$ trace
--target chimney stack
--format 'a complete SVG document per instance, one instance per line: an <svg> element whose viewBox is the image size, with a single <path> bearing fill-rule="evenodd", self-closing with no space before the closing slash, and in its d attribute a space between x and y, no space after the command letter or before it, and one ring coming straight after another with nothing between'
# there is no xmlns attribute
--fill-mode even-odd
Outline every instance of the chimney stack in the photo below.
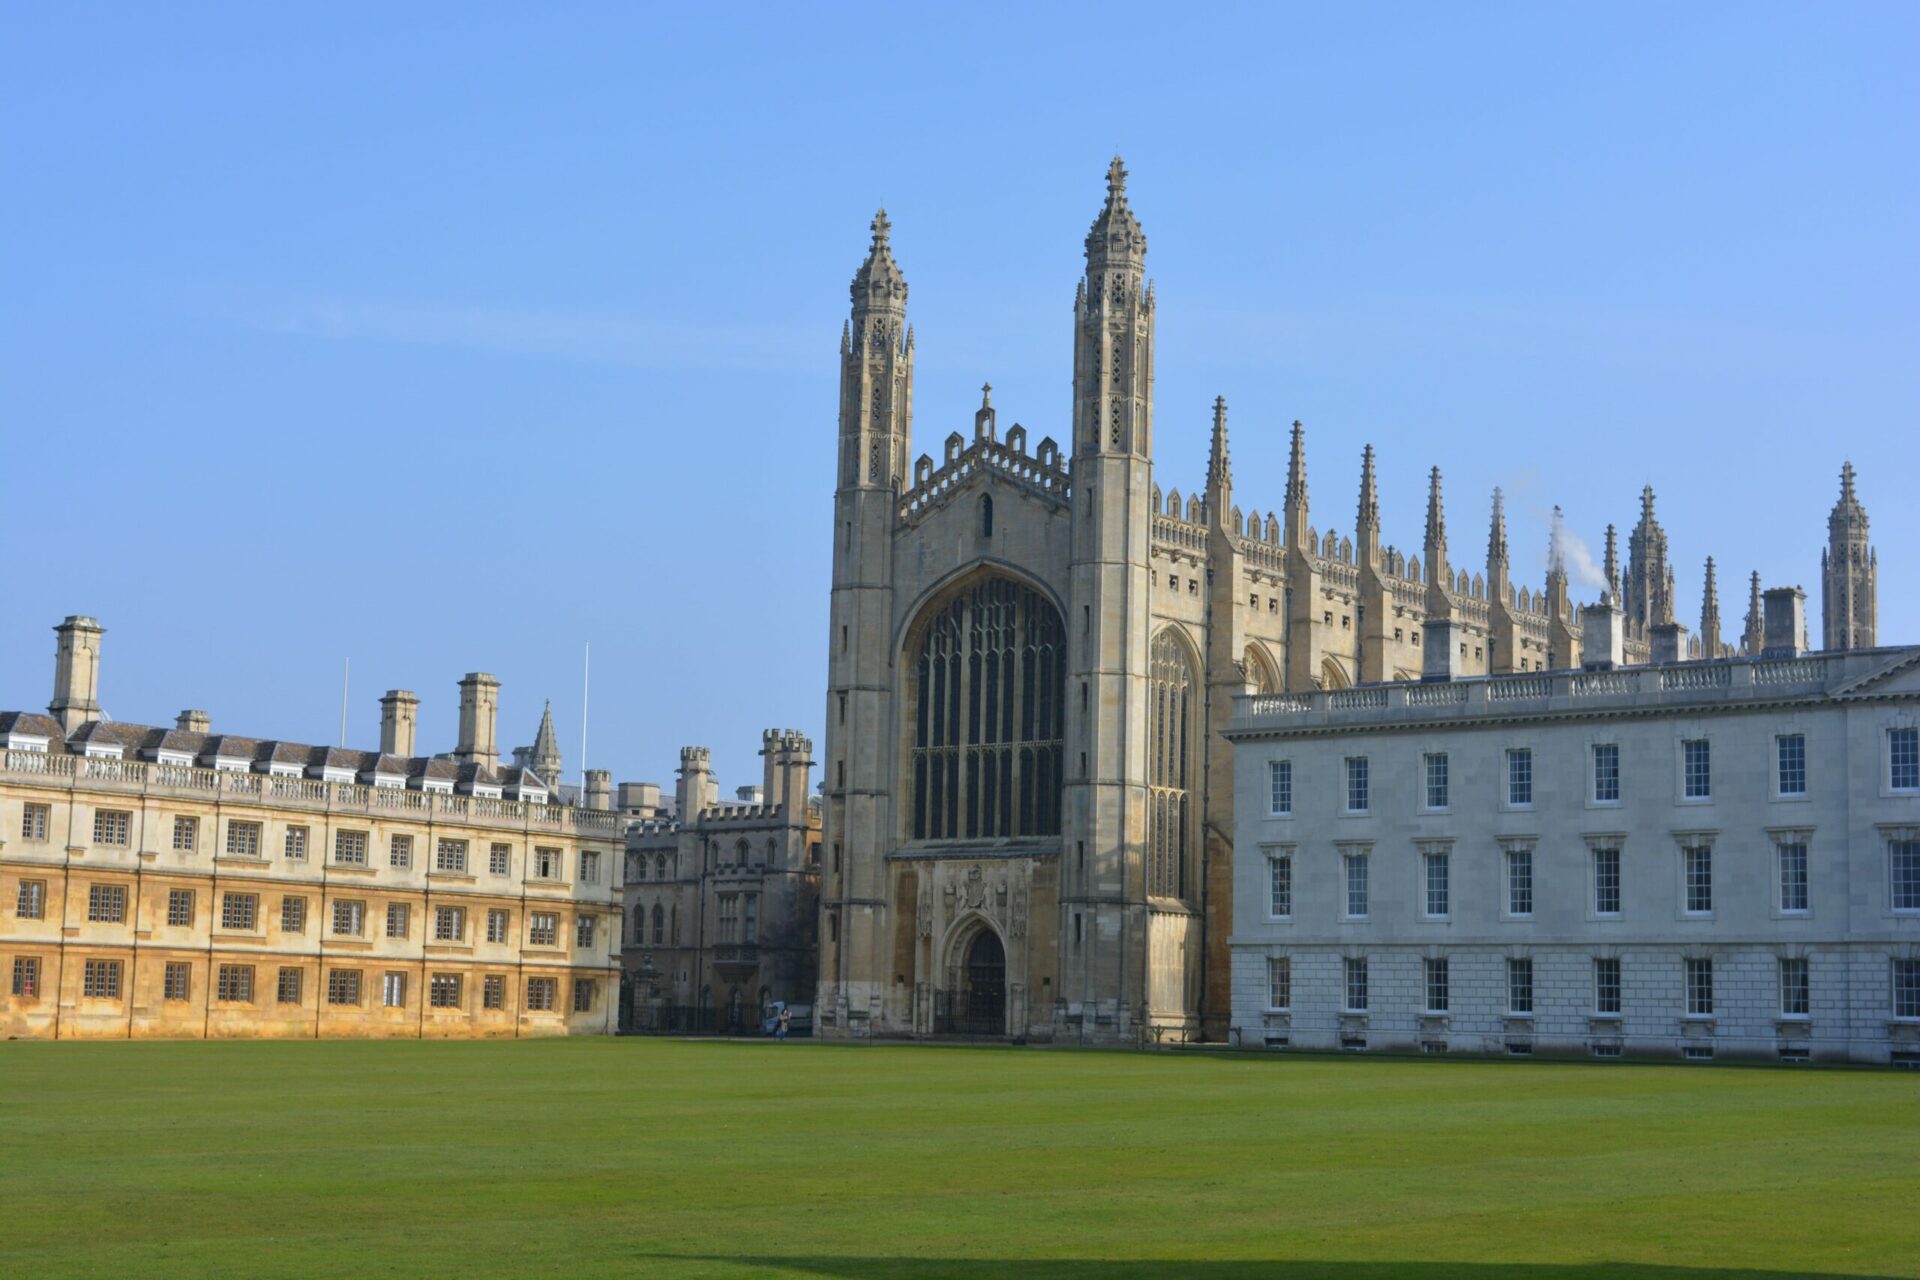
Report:
<svg viewBox="0 0 1920 1280"><path fill-rule="evenodd" d="M610 770L598 769L585 770L585 783L583 799L584 807L591 810L608 811L612 810L612 782Z"/></svg>
<svg viewBox="0 0 1920 1280"><path fill-rule="evenodd" d="M380 699L381 719L380 750L382 754L410 758L415 755L418 699L410 690L390 690Z"/></svg>
<svg viewBox="0 0 1920 1280"><path fill-rule="evenodd" d="M1654 624L1650 629L1650 661L1654 664L1678 663L1687 656L1687 627L1675 622Z"/></svg>
<svg viewBox="0 0 1920 1280"><path fill-rule="evenodd" d="M812 741L795 729L768 729L763 732L763 803L770 807L788 806L790 814L805 809L811 765Z"/></svg>
<svg viewBox="0 0 1920 1280"><path fill-rule="evenodd" d="M176 730L201 734L211 733L210 716L205 710L188 709L180 712L176 720Z"/></svg>
<svg viewBox="0 0 1920 1280"><path fill-rule="evenodd" d="M1600 602L1582 607L1581 666L1588 671L1611 670L1624 664L1624 615L1613 603L1609 595L1603 594Z"/></svg>
<svg viewBox="0 0 1920 1280"><path fill-rule="evenodd" d="M499 762L496 729L499 681L489 673L475 672L466 675L460 682L459 738L454 755L455 762L465 764L474 763L496 768Z"/></svg>
<svg viewBox="0 0 1920 1280"><path fill-rule="evenodd" d="M55 628L57 638L55 688L48 710L51 716L60 721L64 733L71 734L86 723L100 718L100 708L97 701L99 672L100 640L105 631L92 616L71 615Z"/></svg>
<svg viewBox="0 0 1920 1280"><path fill-rule="evenodd" d="M1763 658L1797 658L1804 651L1805 623L1805 592L1797 586L1767 589L1763 596Z"/></svg>
<svg viewBox="0 0 1920 1280"><path fill-rule="evenodd" d="M1460 631L1460 624L1450 619L1430 618L1425 623L1422 639L1423 655L1422 681L1427 682L1447 681L1457 677L1460 673L1457 635Z"/></svg>
<svg viewBox="0 0 1920 1280"><path fill-rule="evenodd" d="M711 774L710 750L702 746L688 746L681 749L676 792L677 818L683 823L691 822L701 809L710 805L714 784Z"/></svg>

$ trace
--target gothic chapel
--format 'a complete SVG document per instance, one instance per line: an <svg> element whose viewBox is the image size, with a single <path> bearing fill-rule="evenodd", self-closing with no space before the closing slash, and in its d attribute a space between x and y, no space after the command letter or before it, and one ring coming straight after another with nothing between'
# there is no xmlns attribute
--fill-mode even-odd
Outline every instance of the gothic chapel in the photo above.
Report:
<svg viewBox="0 0 1920 1280"><path fill-rule="evenodd" d="M1543 591L1510 580L1503 506L1495 492L1484 577L1450 561L1439 470L1432 471L1421 555L1383 545L1372 448L1363 450L1352 538L1310 525L1303 431L1296 422L1281 516L1235 505L1224 401L1216 400L1204 490L1184 498L1155 484L1153 451L1154 291L1145 274L1146 237L1126 198L1126 170L1113 160L1106 199L1085 241L1086 270L1076 292L1072 422L1067 448L1013 424L1002 433L988 393L967 438L957 431L910 465L915 344L884 210L851 288L852 312L842 338L824 795L824 858L817 1031L826 1036L970 1035L1100 1043L1224 1037L1227 1021L1233 803L1231 749L1222 737L1236 695L1415 678L1577 667L1579 630L1561 557L1552 553ZM1630 548L1626 596L1641 623L1626 636L1629 662L1722 655L1709 561L1709 608L1691 648L1671 614L1672 574L1648 489ZM1871 619L1871 569L1863 515L1836 524L1834 577L1863 579L1861 616ZM1607 578L1622 598L1609 529Z"/></svg>

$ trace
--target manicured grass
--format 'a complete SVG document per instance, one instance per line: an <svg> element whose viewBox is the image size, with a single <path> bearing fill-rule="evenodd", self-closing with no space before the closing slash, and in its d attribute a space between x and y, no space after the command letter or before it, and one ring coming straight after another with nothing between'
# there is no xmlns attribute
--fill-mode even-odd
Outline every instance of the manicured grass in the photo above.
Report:
<svg viewBox="0 0 1920 1280"><path fill-rule="evenodd" d="M1872 1072L1371 1060L623 1039L498 1043L19 1043L0 1045L0 1276L875 1276L1282 1277L1913 1275L1920 1269L1920 1076Z"/></svg>

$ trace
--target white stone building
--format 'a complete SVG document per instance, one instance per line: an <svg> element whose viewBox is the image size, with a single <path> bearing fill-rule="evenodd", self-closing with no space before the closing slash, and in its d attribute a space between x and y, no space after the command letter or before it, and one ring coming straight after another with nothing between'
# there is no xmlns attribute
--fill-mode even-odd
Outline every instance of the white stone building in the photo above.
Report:
<svg viewBox="0 0 1920 1280"><path fill-rule="evenodd" d="M1766 593L1766 646L1758 656L1618 668L1626 617L1605 602L1584 611L1585 669L1242 697L1227 737L1235 743L1237 804L1231 1020L1238 1043L1254 1047L1650 1057L1920 1062L1920 646L1803 653L1802 593L1793 587Z"/></svg>

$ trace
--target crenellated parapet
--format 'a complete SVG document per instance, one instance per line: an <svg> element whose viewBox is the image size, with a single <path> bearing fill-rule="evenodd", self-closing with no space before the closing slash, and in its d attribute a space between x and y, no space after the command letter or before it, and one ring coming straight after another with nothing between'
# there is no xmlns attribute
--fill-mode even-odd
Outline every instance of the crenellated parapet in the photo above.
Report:
<svg viewBox="0 0 1920 1280"><path fill-rule="evenodd" d="M1071 493L1068 461L1052 437L1044 437L1034 453L1028 454L1026 429L1016 423L1007 433L1004 442L996 439L990 419L976 425L976 435L970 444L958 431L946 438L942 460L937 465L931 456L923 453L914 463L912 485L900 497L897 510L898 523L907 527L917 523L927 514L943 505L976 474L989 473L1002 480L1010 481L1036 496L1064 509Z"/></svg>

